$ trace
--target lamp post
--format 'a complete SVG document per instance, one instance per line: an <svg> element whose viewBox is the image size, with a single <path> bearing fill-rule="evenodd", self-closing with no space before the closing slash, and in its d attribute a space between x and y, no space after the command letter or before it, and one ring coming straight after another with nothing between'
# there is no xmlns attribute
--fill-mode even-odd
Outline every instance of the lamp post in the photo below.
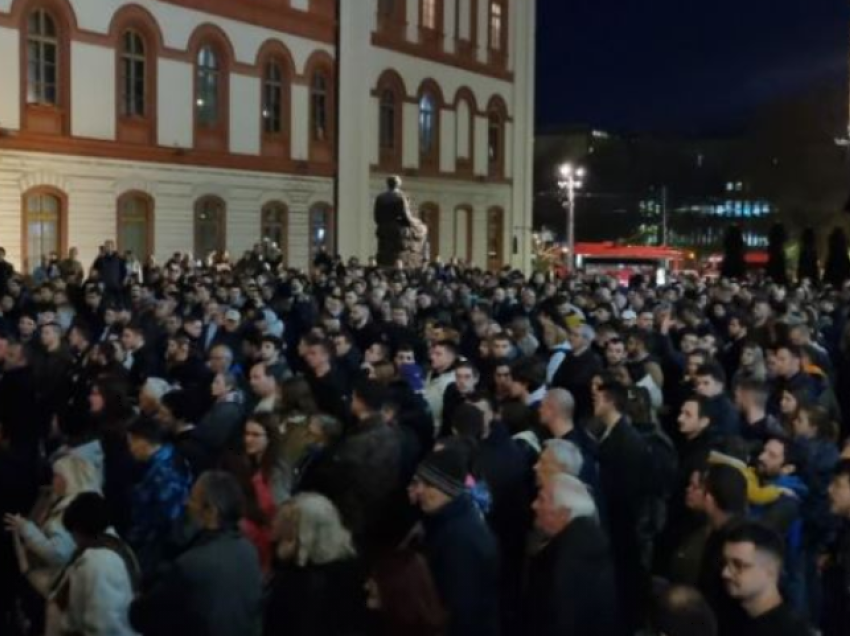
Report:
<svg viewBox="0 0 850 636"><path fill-rule="evenodd" d="M583 187L586 171L583 167L575 166L570 163L565 163L559 167L560 178L558 183L559 187L565 195L564 200L564 206L567 213L567 235L569 256L568 260L569 272L575 272L577 262L575 250L575 201L576 191Z"/></svg>

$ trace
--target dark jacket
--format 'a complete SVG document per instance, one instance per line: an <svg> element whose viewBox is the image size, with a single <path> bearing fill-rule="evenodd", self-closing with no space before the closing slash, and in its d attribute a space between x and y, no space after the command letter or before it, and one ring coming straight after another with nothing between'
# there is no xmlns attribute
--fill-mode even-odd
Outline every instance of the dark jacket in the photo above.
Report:
<svg viewBox="0 0 850 636"><path fill-rule="evenodd" d="M336 445L315 469L322 472L311 476L312 487L333 501L359 545L364 537L374 538L373 530L380 531L385 525L384 520L390 518L396 497L407 485L401 483L401 440L398 432L379 419L358 423L355 428Z"/></svg>
<svg viewBox="0 0 850 636"><path fill-rule="evenodd" d="M526 632L538 636L566 636L576 634L584 636L613 636L625 633L620 623L613 560L603 532L596 521L590 518L576 518L531 559L523 625Z"/></svg>
<svg viewBox="0 0 850 636"><path fill-rule="evenodd" d="M237 531L202 532L150 588L133 603L130 610L130 624L144 636L259 636L262 611L262 575L256 548Z"/></svg>
<svg viewBox="0 0 850 636"><path fill-rule="evenodd" d="M603 514L610 537L613 556L617 568L618 592L628 613L626 619L630 627L644 601L648 576L641 543L641 515L646 513L651 494L645 476L650 473L648 449L640 433L623 417L602 440L599 447L600 488L604 505Z"/></svg>
<svg viewBox="0 0 850 636"><path fill-rule="evenodd" d="M222 401L216 401L199 422L194 435L215 455L220 455L231 442L238 442L245 417L244 406L240 398L235 397ZM236 393L232 396L241 396L241 393Z"/></svg>
<svg viewBox="0 0 850 636"><path fill-rule="evenodd" d="M591 347L584 352L576 356L572 351L568 353L553 377L552 386L566 389L570 391L574 398L576 407L575 415L577 420L582 421L587 417L591 415L592 407L591 391L590 387L593 376L600 372L603 366L601 360Z"/></svg>
<svg viewBox="0 0 850 636"><path fill-rule="evenodd" d="M711 423L711 426L716 434L726 436L739 436L741 433L741 422L739 413L729 398L725 393L706 399L707 416Z"/></svg>
<svg viewBox="0 0 850 636"><path fill-rule="evenodd" d="M823 636L846 636L847 627L850 623L850 525L845 522L838 539L831 548L829 561L823 573Z"/></svg>
<svg viewBox="0 0 850 636"><path fill-rule="evenodd" d="M351 559L321 565L309 564L302 567L289 563L276 565L266 593L264 621L264 635L269 636L348 636L361 632L364 620L365 599L364 594L364 577L357 560Z"/></svg>
<svg viewBox="0 0 850 636"><path fill-rule="evenodd" d="M493 636L499 634L499 562L496 542L480 513L471 499L465 494L455 499L433 515L426 516L423 522L425 530L423 550L434 578L435 585L449 614L449 627L446 636Z"/></svg>
<svg viewBox="0 0 850 636"><path fill-rule="evenodd" d="M164 370L162 361L155 347L149 344L146 344L137 351L133 352L133 361L129 371L129 379L132 385L138 389L145 383L148 378L155 377L162 377Z"/></svg>

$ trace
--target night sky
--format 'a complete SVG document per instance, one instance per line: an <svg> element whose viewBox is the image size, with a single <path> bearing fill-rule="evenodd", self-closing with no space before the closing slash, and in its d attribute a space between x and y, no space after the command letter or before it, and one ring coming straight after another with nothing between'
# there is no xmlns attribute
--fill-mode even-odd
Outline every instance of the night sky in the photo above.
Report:
<svg viewBox="0 0 850 636"><path fill-rule="evenodd" d="M700 133L733 128L762 104L826 83L847 83L850 48L850 4L844 0L538 0L537 123L540 129L580 123L617 130Z"/></svg>

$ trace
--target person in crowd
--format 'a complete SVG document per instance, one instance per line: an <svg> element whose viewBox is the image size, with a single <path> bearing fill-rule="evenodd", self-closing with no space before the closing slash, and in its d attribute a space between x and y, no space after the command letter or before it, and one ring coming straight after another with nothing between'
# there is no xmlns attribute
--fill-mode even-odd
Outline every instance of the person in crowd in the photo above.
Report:
<svg viewBox="0 0 850 636"><path fill-rule="evenodd" d="M696 371L696 392L706 399L705 408L709 420L717 434L725 436L739 436L741 432L741 426L739 414L726 391L726 377L722 367L717 362L710 362L699 367Z"/></svg>
<svg viewBox="0 0 850 636"><path fill-rule="evenodd" d="M448 619L427 563L419 553L407 547L384 554L374 566L366 583L367 607L377 618L377 636L392 636L396 634L408 634L412 636L442 636Z"/></svg>
<svg viewBox="0 0 850 636"><path fill-rule="evenodd" d="M434 423L434 436L438 437L443 425L443 416L444 400L448 387L456 381L455 369L458 357L457 347L452 341L442 340L431 346L430 353L431 371L425 380L424 395L431 411Z"/></svg>
<svg viewBox="0 0 850 636"><path fill-rule="evenodd" d="M475 394L478 389L480 378L479 370L470 362L464 361L455 366L455 381L447 386L443 400L443 419L441 431L438 437L444 437L450 434L451 425L454 420L454 411L461 404L466 401L469 396Z"/></svg>
<svg viewBox="0 0 850 636"><path fill-rule="evenodd" d="M313 493L301 493L285 504L276 517L273 532L276 543L273 575L269 584L264 621L264 634L271 636L282 634L328 636L342 636L355 633L364 626L365 612L365 591L364 574L350 533L343 525L338 511L327 497Z"/></svg>
<svg viewBox="0 0 850 636"><path fill-rule="evenodd" d="M576 416L580 421L590 416L593 410L589 387L590 379L602 369L602 361L592 347L595 337L595 331L590 325L584 324L570 328L569 333L570 351L566 356L551 382L552 386L565 389L573 395L576 405Z"/></svg>
<svg viewBox="0 0 850 636"><path fill-rule="evenodd" d="M850 621L850 460L842 459L835 470L828 488L830 512L841 521L841 529L826 552L823 562L822 596L823 636L843 636Z"/></svg>
<svg viewBox="0 0 850 636"><path fill-rule="evenodd" d="M568 441L575 445L581 453L582 461L579 474L575 474L595 492L598 486L597 445L585 428L576 425L574 420L575 414L575 402L572 395L566 389L554 388L548 391L541 403L539 412L541 424L552 439ZM541 454L540 461L544 459Z"/></svg>
<svg viewBox="0 0 850 636"><path fill-rule="evenodd" d="M132 603L129 615L131 627L143 636L176 636L188 634L205 634L211 636L232 636L236 634L259 634L261 629L262 603L262 573L256 549L239 533L238 524L243 515L244 501L241 489L233 476L219 471L210 471L201 476L192 489L187 507L190 517L199 530L188 547L153 580Z"/></svg>
<svg viewBox="0 0 850 636"><path fill-rule="evenodd" d="M644 441L625 416L628 395L624 386L614 383L602 384L594 399L594 414L603 429L598 453L600 490L605 507L602 515L609 533L617 571L618 593L624 608L624 620L627 627L637 626L640 621L643 594L646 588L649 574L642 558L642 539L638 528L649 497L646 476L650 469L650 456Z"/></svg>
<svg viewBox="0 0 850 636"><path fill-rule="evenodd" d="M580 633L590 636L616 636L624 633L621 621L613 559L603 531L599 525L595 504L585 485L575 477L558 473L545 481L534 503L535 525L545 538L545 545L531 558L524 625L529 633L548 635Z"/></svg>
<svg viewBox="0 0 850 636"><path fill-rule="evenodd" d="M73 558L53 584L52 599L61 612L61 633L98 636L107 634L117 636L135 636L129 622L129 606L141 587L141 572L132 550L110 528L108 508L104 499L97 493L89 492L77 496L64 512L63 523L73 538L76 547Z"/></svg>
<svg viewBox="0 0 850 636"><path fill-rule="evenodd" d="M653 601L650 623L650 632L654 634L662 634L666 636L718 636L717 621L710 607L702 596L699 591L691 587L680 585L670 585L659 591Z"/></svg>
<svg viewBox="0 0 850 636"><path fill-rule="evenodd" d="M133 486L130 524L126 533L126 539L137 555L143 571L147 574L153 571L159 562L166 543L183 511L189 493L190 477L188 464L175 452L174 446L166 441L166 433L157 421L146 418L139 418L130 424L127 430L130 451L133 457L144 469L143 477Z"/></svg>
<svg viewBox="0 0 850 636"><path fill-rule="evenodd" d="M245 417L244 395L239 386L238 377L227 370L216 374L213 380L210 390L214 401L211 407L200 419L195 430L195 436L211 455L211 461L215 464L217 460L227 448L238 442Z"/></svg>
<svg viewBox="0 0 850 636"><path fill-rule="evenodd" d="M499 634L499 573L498 550L495 540L466 490L469 461L467 446L458 444L447 444L436 449L420 464L411 487L411 498L424 514L424 532L422 548L432 573L440 597L448 613L447 636L479 636Z"/></svg>
<svg viewBox="0 0 850 636"><path fill-rule="evenodd" d="M46 604L54 583L64 569L72 560L77 547L73 536L64 522L64 514L75 500L85 493L100 491L100 479L93 465L77 455L67 454L56 460L53 465L53 479L51 487L43 492L28 518L8 512L4 519L4 529L12 534L15 544L18 564L25 586L21 594L21 607L29 620L35 633L54 622ZM8 589L3 594L14 594L14 590Z"/></svg>
<svg viewBox="0 0 850 636"><path fill-rule="evenodd" d="M250 374L250 383L252 392L254 397L252 410L254 414L265 413L271 413L277 410L279 397L279 385L274 375L268 366L262 362L258 362L251 367Z"/></svg>
<svg viewBox="0 0 850 636"><path fill-rule="evenodd" d="M737 636L810 636L811 628L795 614L783 600L779 590L779 579L783 570L782 565L784 551L782 538L773 529L758 523L749 522L732 527L724 537L723 556L724 561L723 576L726 592L743 610L739 621L732 631L724 632Z"/></svg>

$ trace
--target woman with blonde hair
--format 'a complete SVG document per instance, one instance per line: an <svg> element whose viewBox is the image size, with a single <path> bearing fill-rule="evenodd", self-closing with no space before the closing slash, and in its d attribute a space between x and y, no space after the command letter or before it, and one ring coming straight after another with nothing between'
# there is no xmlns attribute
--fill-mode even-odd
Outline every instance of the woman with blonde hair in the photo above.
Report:
<svg viewBox="0 0 850 636"><path fill-rule="evenodd" d="M4 520L6 530L13 533L18 561L22 574L36 594L27 610L30 619L37 627L43 624L45 607L44 602L56 578L71 559L76 549L74 539L64 526L63 517L65 511L78 495L88 492L100 493L100 476L92 464L78 455L67 454L53 462L53 481L50 487L45 488L28 519L19 515L7 514Z"/></svg>
<svg viewBox="0 0 850 636"><path fill-rule="evenodd" d="M268 591L265 620L265 634L272 636L285 633L290 636L340 636L359 632L364 618L364 579L350 533L343 525L339 512L330 500L316 493L302 493L283 505L274 524L273 534L277 542L275 570Z"/></svg>

